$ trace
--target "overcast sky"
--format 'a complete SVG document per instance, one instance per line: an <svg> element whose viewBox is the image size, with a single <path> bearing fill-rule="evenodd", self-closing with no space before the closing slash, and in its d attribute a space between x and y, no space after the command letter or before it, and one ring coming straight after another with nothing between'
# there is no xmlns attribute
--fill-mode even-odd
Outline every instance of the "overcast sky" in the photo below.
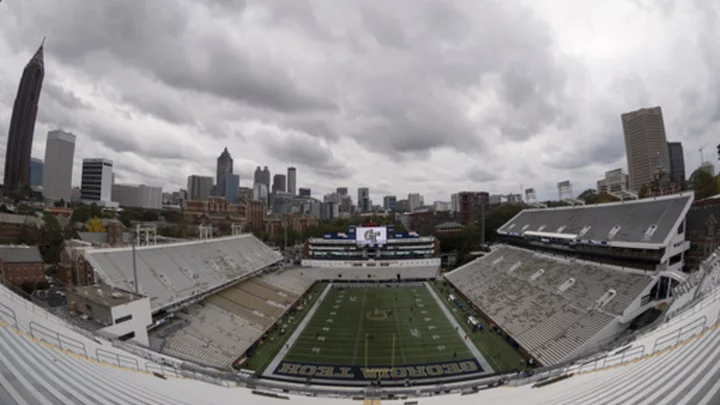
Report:
<svg viewBox="0 0 720 405"><path fill-rule="evenodd" d="M449 200L451 192L474 190L495 193L519 192L520 186L537 188L540 198L557 197L556 182L571 179L576 193L593 186L606 170L627 166L620 117L623 111L661 105L669 141L683 141L688 176L700 163L699 148L706 144L705 159L716 161L716 146L720 141L720 3L706 0L620 0L590 1L568 0L371 1L113 0L5 0L0 5L0 159L4 159L10 115L22 70L45 35L45 76L33 146L33 157L43 158L47 131L60 128L78 135L73 183L79 186L81 158L104 157L115 161L116 182L157 185L169 190L184 188L189 174L214 175L216 158L228 146L243 185L250 186L256 165L269 166L272 174L297 166L299 187L311 187L316 198L340 185L349 187L355 200L357 187L368 186L375 204L387 194L423 193L426 202Z"/></svg>

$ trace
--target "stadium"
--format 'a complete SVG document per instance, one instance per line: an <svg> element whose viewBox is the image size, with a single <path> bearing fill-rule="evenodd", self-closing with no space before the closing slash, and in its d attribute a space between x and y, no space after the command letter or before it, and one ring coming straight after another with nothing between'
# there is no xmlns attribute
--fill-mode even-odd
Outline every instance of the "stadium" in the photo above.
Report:
<svg viewBox="0 0 720 405"><path fill-rule="evenodd" d="M82 255L95 274L96 285L67 288L68 313L51 313L0 285L0 404L160 404L295 403L438 404L442 403L563 404L628 403L657 404L720 404L720 252L714 252L696 269L686 269L684 257L690 246L685 233L686 216L693 201L693 194L676 195L605 204L524 210L498 229L499 242L475 260L446 273L441 267L437 239L370 223L307 240L301 266L292 266L281 254L249 234L126 248L86 248Z"/></svg>

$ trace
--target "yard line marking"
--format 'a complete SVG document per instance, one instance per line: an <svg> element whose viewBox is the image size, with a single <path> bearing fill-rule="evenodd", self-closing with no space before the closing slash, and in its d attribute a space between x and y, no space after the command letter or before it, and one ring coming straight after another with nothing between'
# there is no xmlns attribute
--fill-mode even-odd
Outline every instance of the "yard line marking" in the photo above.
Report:
<svg viewBox="0 0 720 405"><path fill-rule="evenodd" d="M358 328L356 334L357 334L356 339L355 345L353 353L352 362L354 364L357 357L357 353L359 345L361 338L361 333L363 321L364 320L366 296L367 291L365 288L363 291L363 296L361 306L360 316Z"/></svg>
<svg viewBox="0 0 720 405"><path fill-rule="evenodd" d="M400 348L401 356L402 354L403 363L407 363L406 354L405 356L404 346L402 342L402 332L401 327L399 321L399 315L398 317L397 312L395 297L395 291L393 291L392 296L393 307L393 311L394 317L396 321L396 329L398 344Z"/></svg>

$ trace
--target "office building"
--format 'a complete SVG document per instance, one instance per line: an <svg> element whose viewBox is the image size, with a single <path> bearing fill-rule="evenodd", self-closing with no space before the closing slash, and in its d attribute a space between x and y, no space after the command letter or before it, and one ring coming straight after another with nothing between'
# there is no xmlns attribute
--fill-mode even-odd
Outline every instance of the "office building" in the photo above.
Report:
<svg viewBox="0 0 720 405"><path fill-rule="evenodd" d="M286 183L290 184L286 180L286 176L282 174L277 174L273 176L273 180L272 191L274 193L280 192L281 193L285 193L286 191ZM290 193L294 195L294 192Z"/></svg>
<svg viewBox="0 0 720 405"><path fill-rule="evenodd" d="M263 183L255 183L253 189L253 199L261 202L267 207L269 204L269 195L267 186Z"/></svg>
<svg viewBox="0 0 720 405"><path fill-rule="evenodd" d="M321 219L334 219L339 217L339 207L337 202L324 202L320 204L320 215L319 215Z"/></svg>
<svg viewBox="0 0 720 405"><path fill-rule="evenodd" d="M253 189L249 187L239 187L238 190L238 200L241 200L246 202L253 199Z"/></svg>
<svg viewBox="0 0 720 405"><path fill-rule="evenodd" d="M188 177L187 185L188 199L191 201L204 200L208 199L213 188L213 183L214 179L209 176L192 175Z"/></svg>
<svg viewBox="0 0 720 405"><path fill-rule="evenodd" d="M223 194L223 195L228 203L232 204L236 204L238 202L239 186L240 179L239 175L235 174L228 174L225 176L224 183L225 188Z"/></svg>
<svg viewBox="0 0 720 405"><path fill-rule="evenodd" d="M287 170L287 192L293 195L296 195L297 185L297 171L295 167L289 167Z"/></svg>
<svg viewBox="0 0 720 405"><path fill-rule="evenodd" d="M402 199L404 200L397 200L396 205L396 211L401 213L405 213L410 212L410 205L408 200L406 199Z"/></svg>
<svg viewBox="0 0 720 405"><path fill-rule="evenodd" d="M72 174L74 163L74 156L76 136L71 133L58 130L54 130L49 132L47 137L43 173L43 195L47 200L71 202L72 198Z"/></svg>
<svg viewBox="0 0 720 405"><path fill-rule="evenodd" d="M43 176L44 164L43 160L35 158L31 158L30 163L30 186L42 186L43 182Z"/></svg>
<svg viewBox="0 0 720 405"><path fill-rule="evenodd" d="M342 195L348 195L348 188L346 187L338 187L336 190L337 194Z"/></svg>
<svg viewBox="0 0 720 405"><path fill-rule="evenodd" d="M254 183L258 183L265 184L267 190L270 190L271 184L270 182L271 178L270 172L268 167L266 165L262 170L260 166L257 166L254 175Z"/></svg>
<svg viewBox="0 0 720 405"><path fill-rule="evenodd" d="M299 191L299 196L302 197L311 197L311 189L309 188L301 188L297 191Z"/></svg>
<svg viewBox="0 0 720 405"><path fill-rule="evenodd" d="M22 75L13 107L10 123L5 158L4 181L4 187L9 190L16 190L30 185L30 163L35 124L37 115L39 98L41 93L44 73L43 46L42 43L32 58L25 67Z"/></svg>
<svg viewBox="0 0 720 405"><path fill-rule="evenodd" d="M451 197L450 208L452 213L458 213L460 209L459 206L459 193L455 193L451 195Z"/></svg>
<svg viewBox="0 0 720 405"><path fill-rule="evenodd" d="M233 188L228 182L229 176L233 175L233 160L226 146L217 159L216 168L216 174L215 185L211 193L212 195L225 197L228 201L228 189L232 197L237 198L237 186Z"/></svg>
<svg viewBox="0 0 720 405"><path fill-rule="evenodd" d="M660 107L640 109L636 111L625 113L621 115L625 141L628 166L629 186L630 190L638 192L642 186L653 181L656 169L660 167L669 168L669 157L662 112Z"/></svg>
<svg viewBox="0 0 720 405"><path fill-rule="evenodd" d="M369 192L369 188L365 187L360 187L362 188L358 188L358 210L361 212L370 212L372 208L372 204L370 198Z"/></svg>
<svg viewBox="0 0 720 405"><path fill-rule="evenodd" d="M597 192L600 193L611 193L609 194L624 192L629 190L628 175L624 173L622 168L618 168L605 173L605 178L597 181Z"/></svg>
<svg viewBox="0 0 720 405"><path fill-rule="evenodd" d="M439 212L450 211L450 202L439 201L435 201L433 204L433 211Z"/></svg>
<svg viewBox="0 0 720 405"><path fill-rule="evenodd" d="M459 203L459 211L458 222L464 225L472 224L480 220L481 220L483 213L486 213L489 208L489 194L486 192L461 192L458 197Z"/></svg>
<svg viewBox="0 0 720 405"><path fill-rule="evenodd" d="M390 195L383 197L383 208L387 211L396 211L397 207L397 200L396 196Z"/></svg>
<svg viewBox="0 0 720 405"><path fill-rule="evenodd" d="M685 170L683 146L681 142L667 142L670 167L670 175L671 181L682 186L684 185L686 177Z"/></svg>
<svg viewBox="0 0 720 405"><path fill-rule="evenodd" d="M142 185L112 184L112 200L116 202L123 207L133 207L147 209L162 209L162 188Z"/></svg>
<svg viewBox="0 0 720 405"><path fill-rule="evenodd" d="M107 159L100 158L83 159L81 186L81 199L90 202L106 203L111 201L112 193L112 172L113 162Z"/></svg>
<svg viewBox="0 0 720 405"><path fill-rule="evenodd" d="M414 211L423 206L424 204L424 200L423 196L418 193L411 193L409 194L408 195L408 199L410 210L410 211Z"/></svg>

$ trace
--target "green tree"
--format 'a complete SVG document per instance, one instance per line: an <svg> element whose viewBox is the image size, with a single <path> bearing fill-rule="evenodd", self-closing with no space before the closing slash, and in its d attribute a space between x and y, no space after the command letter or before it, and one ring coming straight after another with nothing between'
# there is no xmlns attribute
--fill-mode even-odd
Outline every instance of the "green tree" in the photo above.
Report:
<svg viewBox="0 0 720 405"><path fill-rule="evenodd" d="M19 204L16 208L16 213L22 215L35 216L37 212L33 208L26 204Z"/></svg>
<svg viewBox="0 0 720 405"><path fill-rule="evenodd" d="M86 205L78 205L73 211L71 219L72 222L76 222L87 223L91 217L90 212L90 208Z"/></svg>
<svg viewBox="0 0 720 405"><path fill-rule="evenodd" d="M584 191L577 197L582 200L587 204L594 204L598 203L598 195L595 189L588 189Z"/></svg>
<svg viewBox="0 0 720 405"><path fill-rule="evenodd" d="M0 212L5 213L9 213L11 212L7 207L5 204L1 204L0 207Z"/></svg>
<svg viewBox="0 0 720 405"><path fill-rule="evenodd" d="M697 169L691 176L690 180L691 180L695 194L695 199L698 200L706 198L715 195L717 192L717 182L715 178L709 173L703 170Z"/></svg>
<svg viewBox="0 0 720 405"><path fill-rule="evenodd" d="M66 204L64 199L60 199L62 200L56 201L54 202L54 206L58 208L63 208L67 205Z"/></svg>
<svg viewBox="0 0 720 405"><path fill-rule="evenodd" d="M57 264L60 260L60 254L63 241L63 231L56 217L49 213L44 213L44 224L41 230L38 246L42 255L44 262L47 263Z"/></svg>

